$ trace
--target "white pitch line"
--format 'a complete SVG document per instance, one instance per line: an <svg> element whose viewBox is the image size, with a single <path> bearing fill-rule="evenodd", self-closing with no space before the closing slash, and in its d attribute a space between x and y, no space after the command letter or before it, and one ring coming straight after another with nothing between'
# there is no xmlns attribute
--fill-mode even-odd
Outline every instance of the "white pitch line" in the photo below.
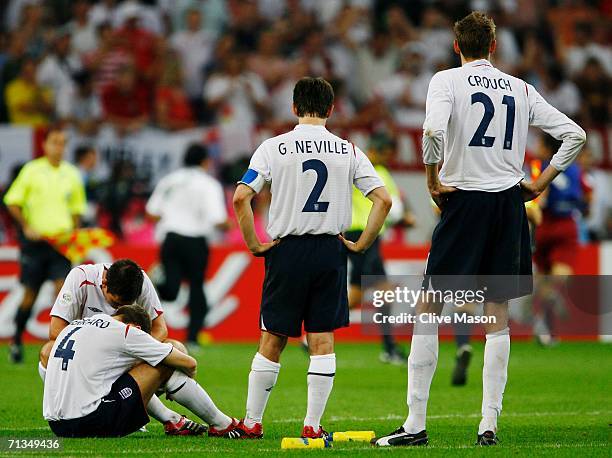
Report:
<svg viewBox="0 0 612 458"><path fill-rule="evenodd" d="M502 414L502 418L511 417L532 417L555 416L577 416L581 415L588 416L612 415L612 411L593 411L589 412L569 411L559 411L557 412L510 412ZM374 421L397 420L404 420L405 416L390 414L385 416L373 417L343 416L334 416L330 417L330 421ZM480 418L481 414L477 413L464 414L456 413L455 414L431 415L426 418L431 419L469 418ZM286 423L303 421L303 418L293 418L277 419L270 421L273 423Z"/></svg>

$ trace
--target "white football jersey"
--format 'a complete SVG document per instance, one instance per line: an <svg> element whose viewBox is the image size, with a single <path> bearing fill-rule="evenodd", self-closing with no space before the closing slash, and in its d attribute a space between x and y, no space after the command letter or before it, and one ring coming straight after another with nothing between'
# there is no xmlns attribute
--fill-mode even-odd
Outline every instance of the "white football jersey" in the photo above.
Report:
<svg viewBox="0 0 612 458"><path fill-rule="evenodd" d="M352 210L352 188L353 184L365 195L384 185L366 155L351 143L332 134L324 126L299 124L291 131L264 141L254 153L248 170L240 182L260 193L266 181L271 183L272 200L269 212L268 234L274 239L290 235L317 234L338 234L350 227Z"/></svg>
<svg viewBox="0 0 612 458"><path fill-rule="evenodd" d="M485 59L467 63L461 67L438 72L430 82L426 104L426 118L423 128L423 154L426 165L444 161L439 176L442 184L456 187L463 190L502 191L519 183L524 178L523 165L529 125L540 128L558 140L563 140L563 145L551 160L551 165L561 171L565 170L578 154L586 138L584 131L565 115L547 103L533 87L520 79L504 73L494 67Z"/></svg>
<svg viewBox="0 0 612 458"><path fill-rule="evenodd" d="M117 310L107 302L101 288L104 270L108 269L112 264L100 263L91 265L85 264L73 268L66 278L49 315L61 318L69 323L77 319L87 318L99 313L104 313L111 316ZM154 287L148 276L143 271L144 277L142 291L135 303L145 308L152 321L164 312Z"/></svg>
<svg viewBox="0 0 612 458"><path fill-rule="evenodd" d="M104 396L108 395L114 382L141 360L153 366L158 365L173 349L171 343L161 343L148 334L135 327L123 323L105 314L97 314L87 318L73 321L61 331L51 350L44 384L43 415L46 420L64 420L84 417L98 408Z"/></svg>

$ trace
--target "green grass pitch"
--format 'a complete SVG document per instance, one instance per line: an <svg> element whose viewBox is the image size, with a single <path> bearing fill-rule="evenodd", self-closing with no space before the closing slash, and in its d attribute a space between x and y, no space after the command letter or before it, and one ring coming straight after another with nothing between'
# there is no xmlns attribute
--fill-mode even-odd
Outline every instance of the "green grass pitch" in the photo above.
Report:
<svg viewBox="0 0 612 458"><path fill-rule="evenodd" d="M127 438L63 440L63 450L55 456L122 456L129 455L166 457L208 454L219 456L311 456L334 455L349 457L401 455L424 456L463 456L484 455L523 456L612 456L612 346L598 343L565 343L547 350L528 342L517 342L512 345L508 382L499 432L502 443L495 449L478 449L473 446L479 417L481 394L480 376L483 346L477 342L467 387L455 388L450 386L454 347L450 342L441 344L439 363L430 398L428 431L431 443L427 448L378 450L364 443L339 443L332 449L321 450L281 451L280 446L281 437L299 435L305 410L307 358L297 346L288 347L282 359L282 367L277 385L272 394L264 421L265 439L258 441L236 441L206 438L165 437L160 424L153 420L148 427L148 433L137 433ZM323 422L328 431L367 430L386 433L401 424L406 414L406 369L378 363L378 346L371 344L339 344L337 348L338 365L334 388ZM53 438L41 415L42 387L35 364L38 345L27 347L27 365L13 366L8 363L6 346L0 346L0 438ZM226 413L241 417L244 412L247 377L255 346L246 344L225 344L206 347L199 357L198 380ZM11 456L53 456L49 451L41 453L10 452ZM171 403L178 412L185 412L184 408Z"/></svg>

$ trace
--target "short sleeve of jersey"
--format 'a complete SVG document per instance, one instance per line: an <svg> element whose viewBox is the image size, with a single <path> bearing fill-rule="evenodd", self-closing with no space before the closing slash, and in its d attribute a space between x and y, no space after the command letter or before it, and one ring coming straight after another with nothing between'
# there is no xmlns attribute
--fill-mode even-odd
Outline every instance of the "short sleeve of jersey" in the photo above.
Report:
<svg viewBox="0 0 612 458"><path fill-rule="evenodd" d="M125 352L129 355L142 360L153 366L157 365L171 353L173 346L169 343L163 343L158 341L150 335L139 329L126 324L125 333Z"/></svg>
<svg viewBox="0 0 612 458"><path fill-rule="evenodd" d="M359 148L353 146L355 158L355 165L353 179L353 183L365 197L374 189L385 186L383 182L375 170L369 159L367 157Z"/></svg>
<svg viewBox="0 0 612 458"><path fill-rule="evenodd" d="M264 143L258 147L252 157L247 171L238 183L247 185L257 193L259 193L263 188L266 182L271 181L271 169L268 154Z"/></svg>
<svg viewBox="0 0 612 458"><path fill-rule="evenodd" d="M82 318L80 311L83 301L83 292L81 286L86 279L85 273L80 267L75 267L69 272L51 310L50 315L58 317L70 323L73 320Z"/></svg>
<svg viewBox="0 0 612 458"><path fill-rule="evenodd" d="M7 205L23 206L25 202L27 193L27 189L29 185L29 175L30 167L27 163L20 172L4 196L4 203Z"/></svg>
<svg viewBox="0 0 612 458"><path fill-rule="evenodd" d="M163 309L160 301L152 282L146 273L143 272L144 277L141 295L139 297L136 302L140 305L145 309L152 320L154 320L163 313Z"/></svg>

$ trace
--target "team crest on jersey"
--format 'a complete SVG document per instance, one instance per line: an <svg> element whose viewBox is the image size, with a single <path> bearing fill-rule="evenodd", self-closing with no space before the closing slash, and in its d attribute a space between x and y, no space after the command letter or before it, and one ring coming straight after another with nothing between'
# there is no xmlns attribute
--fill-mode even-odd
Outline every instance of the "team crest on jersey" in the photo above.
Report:
<svg viewBox="0 0 612 458"><path fill-rule="evenodd" d="M88 307L88 309L94 312L101 313L103 313L103 311L97 308L93 307Z"/></svg>
<svg viewBox="0 0 612 458"><path fill-rule="evenodd" d="M124 388L119 391L119 396L120 394L121 398L125 400L125 399L129 398L132 394L132 389L128 387Z"/></svg>
<svg viewBox="0 0 612 458"><path fill-rule="evenodd" d="M62 300L68 303L70 303L72 300L72 294L71 296L70 292L64 292L62 296Z"/></svg>

